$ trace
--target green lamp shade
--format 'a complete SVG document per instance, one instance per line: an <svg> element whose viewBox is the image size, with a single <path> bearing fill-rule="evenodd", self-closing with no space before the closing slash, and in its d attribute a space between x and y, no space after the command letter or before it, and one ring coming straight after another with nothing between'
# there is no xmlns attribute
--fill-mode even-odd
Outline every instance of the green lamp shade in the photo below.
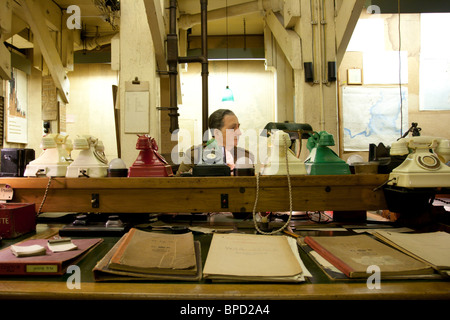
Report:
<svg viewBox="0 0 450 320"><path fill-rule="evenodd" d="M226 86L226 87L222 100L224 102L230 101L234 101L234 98L232 90L228 87L230 86Z"/></svg>

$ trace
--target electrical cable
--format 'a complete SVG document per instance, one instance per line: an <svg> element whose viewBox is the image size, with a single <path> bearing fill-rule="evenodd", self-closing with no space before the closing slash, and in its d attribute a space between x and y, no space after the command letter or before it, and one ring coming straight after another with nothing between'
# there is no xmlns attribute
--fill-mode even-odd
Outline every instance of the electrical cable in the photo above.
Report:
<svg viewBox="0 0 450 320"><path fill-rule="evenodd" d="M400 136L404 135L403 134L403 101L402 92L401 71L401 22L400 15L401 17L400 10L400 0L398 0L398 38L399 36L398 45L398 49L399 69L399 78L400 108L400 119L401 117L400 126Z"/></svg>
<svg viewBox="0 0 450 320"><path fill-rule="evenodd" d="M270 232L265 232L261 230L258 226L256 219L256 209L259 197L259 177L260 173L256 173L256 196L254 205L253 210L253 218L255 229L260 233L264 235L272 235L276 233L282 232L289 224L291 220L293 212L292 207L292 196L291 183L288 162L288 146L287 139L284 139L285 149L286 172L288 182L289 198L290 213L288 219L284 225L278 229Z"/></svg>
<svg viewBox="0 0 450 320"><path fill-rule="evenodd" d="M39 208L37 214L38 215L40 215L42 213L42 209L47 197L49 189L52 179L52 178L50 175L48 182L44 195Z"/></svg>

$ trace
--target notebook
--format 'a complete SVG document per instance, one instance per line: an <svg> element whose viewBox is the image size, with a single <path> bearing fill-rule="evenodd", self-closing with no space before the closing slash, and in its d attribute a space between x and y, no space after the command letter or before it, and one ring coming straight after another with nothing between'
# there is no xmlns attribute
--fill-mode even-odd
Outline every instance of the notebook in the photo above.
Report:
<svg viewBox="0 0 450 320"><path fill-rule="evenodd" d="M207 279L225 281L278 282L300 282L305 280L304 277L309 274L304 267L299 255L296 240L290 237L274 235L234 234L214 234L211 243L206 260L203 273L203 277Z"/></svg>
<svg viewBox="0 0 450 320"><path fill-rule="evenodd" d="M435 271L428 265L380 242L367 235L363 234L361 235L339 236L309 236L305 237L304 242L348 277L351 278L366 278L373 273L368 271L369 266L377 266L381 272L381 277L388 277L396 275L414 275L431 274Z"/></svg>

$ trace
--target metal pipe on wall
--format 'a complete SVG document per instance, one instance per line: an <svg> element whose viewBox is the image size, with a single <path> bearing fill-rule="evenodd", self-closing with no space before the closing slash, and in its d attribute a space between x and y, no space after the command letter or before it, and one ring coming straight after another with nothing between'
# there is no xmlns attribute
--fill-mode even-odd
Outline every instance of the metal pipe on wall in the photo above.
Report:
<svg viewBox="0 0 450 320"><path fill-rule="evenodd" d="M201 22L202 20L201 27L202 51L202 59L203 57L202 66L202 119L202 132L205 133L208 129L208 118L209 114L208 105L208 77L209 73L208 60L207 32L207 0L200 0L201 4L201 16L202 14Z"/></svg>
<svg viewBox="0 0 450 320"><path fill-rule="evenodd" d="M178 45L176 15L177 0L170 0L170 12L169 16L170 20L169 33L167 37L167 52L169 71L170 99L169 115L170 117L170 131L171 133L179 128L178 122L177 87L178 63L192 63L197 62L202 64L202 69L201 73L202 79L202 125L203 133L208 130L208 118L209 114L208 99L208 78L209 74L207 36L207 0L200 0L201 8L201 27L202 53L200 56L192 57L178 57Z"/></svg>
<svg viewBox="0 0 450 320"><path fill-rule="evenodd" d="M170 0L169 9L169 32L167 36L167 57L169 78L170 96L169 107L170 127L169 131L172 133L179 128L178 121L178 113L177 88L178 50L177 27L176 15L177 1L175 0Z"/></svg>

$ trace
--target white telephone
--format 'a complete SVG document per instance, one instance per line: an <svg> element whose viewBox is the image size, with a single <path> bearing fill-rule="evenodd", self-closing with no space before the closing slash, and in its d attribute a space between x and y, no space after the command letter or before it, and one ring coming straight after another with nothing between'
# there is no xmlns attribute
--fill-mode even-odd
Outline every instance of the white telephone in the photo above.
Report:
<svg viewBox="0 0 450 320"><path fill-rule="evenodd" d="M402 138L391 144L390 155L403 155L407 154L407 158L397 167L390 173L388 185L410 188L431 187L450 187L450 167L446 164L450 159L450 140L442 138L423 136L415 136L407 138Z"/></svg>
<svg viewBox="0 0 450 320"><path fill-rule="evenodd" d="M80 150L80 152L76 159L67 167L66 177L107 177L108 161L105 156L103 143L99 139L92 136L86 136L80 136L75 139L73 145L74 150Z"/></svg>
<svg viewBox="0 0 450 320"><path fill-rule="evenodd" d="M40 147L43 149L43 153L39 157L28 164L24 173L24 176L35 177L39 176L58 177L64 177L66 173L67 168L70 164L72 160L70 154L73 149L71 140L69 139L67 135L61 134L47 134L42 138Z"/></svg>
<svg viewBox="0 0 450 320"><path fill-rule="evenodd" d="M292 144L289 134L281 130L276 130L271 136L271 143L270 154L262 170L261 175L286 175L289 168L289 174L294 175L307 175L306 168L304 162L299 159L290 148L291 142ZM287 169L286 163L286 156L289 167Z"/></svg>

